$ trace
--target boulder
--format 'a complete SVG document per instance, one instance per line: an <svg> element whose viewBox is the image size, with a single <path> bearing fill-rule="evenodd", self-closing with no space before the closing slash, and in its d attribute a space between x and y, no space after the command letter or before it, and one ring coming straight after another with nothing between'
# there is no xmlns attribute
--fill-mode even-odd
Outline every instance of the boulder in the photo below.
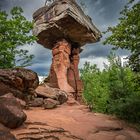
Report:
<svg viewBox="0 0 140 140"><path fill-rule="evenodd" d="M35 94L34 89L39 85L39 81L38 77L36 73L30 70L22 68L15 68L13 69L0 69L0 96L8 93L11 92L15 95L14 96L18 97L22 99L26 97L29 94Z"/></svg>
<svg viewBox="0 0 140 140"><path fill-rule="evenodd" d="M67 101L68 97L66 92L56 88L52 88L45 84L38 86L38 88L36 90L36 94L40 97L46 98L50 98L56 100L60 102L60 104L62 104Z"/></svg>
<svg viewBox="0 0 140 140"><path fill-rule="evenodd" d="M40 8L33 14L34 24L33 30L33 34L38 37L38 38L37 42L44 46L45 47L51 49L53 48L52 45L55 41L61 38L68 38L72 43L76 43L81 47L85 45L87 43L94 43L100 40L101 36L101 32L96 28L92 21L90 17L84 13L75 0L54 0L53 3L48 6L44 6ZM53 15L52 13L53 10Z"/></svg>
<svg viewBox="0 0 140 140"><path fill-rule="evenodd" d="M59 103L58 101L48 98L49 99L45 99L44 102L44 109L52 109L56 107Z"/></svg>
<svg viewBox="0 0 140 140"><path fill-rule="evenodd" d="M21 103L17 101L15 97L0 97L0 123L1 123L7 127L10 128L16 128L22 125L24 121L25 121L27 117L25 113L24 113L20 104Z"/></svg>
<svg viewBox="0 0 140 140"><path fill-rule="evenodd" d="M54 92L57 93L57 99L60 103L61 104L65 103L68 99L67 93L66 92L56 88L54 88Z"/></svg>
<svg viewBox="0 0 140 140"><path fill-rule="evenodd" d="M8 93L0 97L13 98L14 98L18 101L16 102L19 102L22 108L25 108L26 106L26 102L21 99L14 97L13 93Z"/></svg>
<svg viewBox="0 0 140 140"><path fill-rule="evenodd" d="M1 124L0 125L0 140L16 140L15 136L12 134L11 134L9 130Z"/></svg>
<svg viewBox="0 0 140 140"><path fill-rule="evenodd" d="M42 106L44 102L43 103L43 98L36 98L33 100L29 101L28 106L33 107L41 107Z"/></svg>

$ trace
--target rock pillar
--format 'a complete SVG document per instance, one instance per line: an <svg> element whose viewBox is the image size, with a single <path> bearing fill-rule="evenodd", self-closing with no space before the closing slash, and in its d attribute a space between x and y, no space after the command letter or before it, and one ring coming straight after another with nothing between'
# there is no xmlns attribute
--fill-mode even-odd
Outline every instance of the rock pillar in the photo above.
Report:
<svg viewBox="0 0 140 140"><path fill-rule="evenodd" d="M70 59L69 59L71 52L71 45L65 40L60 40L62 41L58 41L54 46L52 50L52 54L53 56L51 68L50 75L49 79L52 86L55 87L60 88L60 89L65 91L68 92L74 92L74 89L69 85L67 77L67 73L68 69L70 66Z"/></svg>
<svg viewBox="0 0 140 140"><path fill-rule="evenodd" d="M68 81L70 85L74 88L75 92L74 94L75 98L75 99L80 100L77 98L81 98L81 94L83 90L83 84L81 80L80 79L78 66L80 58L79 54L80 52L80 48L78 47L73 46L72 49L70 57L70 68L68 70Z"/></svg>
<svg viewBox="0 0 140 140"><path fill-rule="evenodd" d="M62 40L57 42L54 46L52 50L52 55L53 55L51 68L49 76L49 82L52 87L56 88L60 88L60 89L65 91L68 93L73 93L76 99L82 88L82 83L80 79L78 67L79 61L79 48L78 48L71 46L71 44L64 39Z"/></svg>

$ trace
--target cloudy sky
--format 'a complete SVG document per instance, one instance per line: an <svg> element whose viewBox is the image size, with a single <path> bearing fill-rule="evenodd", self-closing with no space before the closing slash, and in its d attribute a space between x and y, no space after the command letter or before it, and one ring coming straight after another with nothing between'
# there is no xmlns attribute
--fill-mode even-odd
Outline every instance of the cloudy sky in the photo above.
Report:
<svg viewBox="0 0 140 140"><path fill-rule="evenodd" d="M94 23L102 33L104 31L106 30L108 26L113 26L117 24L118 23L119 13L127 2L129 1L127 0L87 0L85 1L86 7L85 12L91 17ZM81 57L79 67L81 68L85 62L86 61L87 61L93 64L97 64L99 68L103 69L103 63L107 63L107 56L111 50L111 46L107 45L107 46L102 45L102 41L107 37L104 34L100 42L94 44L90 44L86 45L84 50L81 54ZM27 45L23 47L29 50L31 54L32 54L36 55L33 61L33 65L29 67L31 69L35 71L40 75L44 75L48 74L51 63L52 56L51 55L51 51L36 43L32 46ZM41 7L45 4L45 0L0 0L0 9L8 11L13 7L15 6L19 6L23 8L25 17L29 20L32 20L32 15L34 11ZM118 50L116 55L121 55L119 56L123 57L128 55L128 52L125 50Z"/></svg>

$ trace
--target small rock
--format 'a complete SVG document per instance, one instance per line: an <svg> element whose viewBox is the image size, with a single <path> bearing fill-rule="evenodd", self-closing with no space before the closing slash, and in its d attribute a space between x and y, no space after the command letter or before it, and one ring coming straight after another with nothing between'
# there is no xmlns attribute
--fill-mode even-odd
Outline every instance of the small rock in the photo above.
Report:
<svg viewBox="0 0 140 140"><path fill-rule="evenodd" d="M56 89L53 90L57 93L57 99L60 103L61 104L65 103L68 99L67 93L66 92L59 89L54 88Z"/></svg>
<svg viewBox="0 0 140 140"><path fill-rule="evenodd" d="M22 125L24 121L25 121L27 117L25 113L22 110L22 108L19 102L18 103L15 97L0 97L0 123L1 123L7 127L10 128L16 128Z"/></svg>
<svg viewBox="0 0 140 140"><path fill-rule="evenodd" d="M44 108L47 109L51 109L55 108L58 104L61 104L57 101L49 98L47 99L45 99L44 102Z"/></svg>
<svg viewBox="0 0 140 140"><path fill-rule="evenodd" d="M41 107L43 104L43 98L35 98L35 99L31 101L28 103L30 107Z"/></svg>
<svg viewBox="0 0 140 140"><path fill-rule="evenodd" d="M0 140L16 140L15 136L12 134L11 134L9 130L1 124L0 125Z"/></svg>

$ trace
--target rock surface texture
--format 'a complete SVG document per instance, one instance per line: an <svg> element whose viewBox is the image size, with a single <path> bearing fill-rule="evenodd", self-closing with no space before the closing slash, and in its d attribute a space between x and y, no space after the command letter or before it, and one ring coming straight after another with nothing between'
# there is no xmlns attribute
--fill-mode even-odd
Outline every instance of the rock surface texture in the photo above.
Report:
<svg viewBox="0 0 140 140"><path fill-rule="evenodd" d="M100 31L96 28L92 21L90 17L85 14L84 13L80 7L76 2L75 0L54 0L51 5L47 6L45 6L37 10L33 15L34 23L33 34L38 37L38 38L37 42L44 46L45 47L51 49L52 51L53 58L52 59L52 63L48 80L48 82L52 88L58 88L65 91L71 94L72 92L76 100L81 100L81 94L83 90L83 85L81 79L80 81L78 66L80 58L79 56L80 52L84 49L81 47L87 43L94 43L100 40L101 36L101 35Z"/></svg>
<svg viewBox="0 0 140 140"><path fill-rule="evenodd" d="M0 125L0 140L17 140L14 135L10 133L9 129L8 129L1 124Z"/></svg>
<svg viewBox="0 0 140 140"><path fill-rule="evenodd" d="M35 98L31 100L27 103L29 107L44 107L46 109L51 109L57 107L57 105L60 105L64 103L68 100L68 97L66 92L61 90L57 88L54 88L50 87L46 84L41 84L43 85L38 86L36 90L35 90L37 97L35 97Z"/></svg>
<svg viewBox="0 0 140 140"><path fill-rule="evenodd" d="M35 139L40 140L140 140L140 133L138 133L135 129L131 128L123 122L113 117L101 114L89 112L89 110L86 106L80 105L72 105L70 106L66 103L52 110L45 110L42 108L32 108L31 110L27 110L25 111L28 117L28 118L23 126L15 130L12 130L11 133L15 135L18 140L31 140Z"/></svg>
<svg viewBox="0 0 140 140"><path fill-rule="evenodd" d="M83 85L81 80L80 79L78 67L79 61L79 48L73 47L72 47L70 43L63 39L63 40L57 42L54 46L52 50L53 58L50 72L49 77L49 81L48 81L52 87L56 88L60 88L60 89L65 91L68 93L81 93L83 89ZM76 95L75 97L76 99L78 95Z"/></svg>
<svg viewBox="0 0 140 140"><path fill-rule="evenodd" d="M14 96L12 97L0 97L0 123L1 123L7 127L10 128L16 128L22 125L24 121L25 121L27 117L25 113L22 110L22 106L21 108L20 102L18 102Z"/></svg>
<svg viewBox="0 0 140 140"><path fill-rule="evenodd" d="M15 96L22 99L28 97L26 96L31 95L35 94L35 89L39 84L39 82L38 77L36 73L30 70L25 69L21 68L16 68L14 69L0 69L0 96L1 96L10 92L14 94L14 96Z"/></svg>

